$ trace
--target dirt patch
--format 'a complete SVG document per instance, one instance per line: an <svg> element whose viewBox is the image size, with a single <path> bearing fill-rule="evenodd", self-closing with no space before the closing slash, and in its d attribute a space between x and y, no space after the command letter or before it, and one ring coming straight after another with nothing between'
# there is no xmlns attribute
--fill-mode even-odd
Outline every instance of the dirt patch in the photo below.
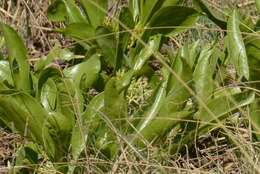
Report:
<svg viewBox="0 0 260 174"><path fill-rule="evenodd" d="M0 174L8 172L6 171L6 167L8 163L8 162L12 162L13 158L13 155L15 151L22 143L22 139L19 135L5 131L4 129L0 128Z"/></svg>

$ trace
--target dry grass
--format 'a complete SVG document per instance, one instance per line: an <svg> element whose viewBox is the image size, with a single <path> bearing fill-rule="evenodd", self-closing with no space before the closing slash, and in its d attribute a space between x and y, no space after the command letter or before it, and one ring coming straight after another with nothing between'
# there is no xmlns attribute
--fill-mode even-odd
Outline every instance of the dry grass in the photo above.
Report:
<svg viewBox="0 0 260 174"><path fill-rule="evenodd" d="M245 159L240 155L237 147L230 146L230 141L227 137L224 132L212 133L199 138L192 153L187 150L186 156L171 156L169 153L157 148L151 150L150 155L157 159L136 162L133 153L126 152L123 157L119 158L116 164L108 161L104 161L97 158L88 158L93 173L99 173L97 166L100 164L106 163L112 167L114 173L182 173L218 173L229 174L242 173L246 174L254 171ZM11 25L16 28L24 39L29 49L29 53L33 59L40 57L51 49L56 41L62 45L66 45L66 40L59 35L49 32L56 26L49 22L46 16L46 12L48 5L48 0L4 0L0 2L0 20ZM246 127L243 119L237 118L239 121L235 123L226 123L227 126L232 125L230 129L234 135L241 144L246 149L248 153L254 157L256 163L260 165L258 160L260 157L259 144L252 144L250 128ZM6 165L6 160L12 160L11 155L21 140L17 135L7 133L0 129L0 166ZM247 0L216 0L208 2L214 9L218 9L219 13L226 13L227 6L234 6L234 4L243 9L248 15L255 16L255 7L253 1ZM208 35L204 32L197 30L198 33L191 32L178 38L178 45L181 45L188 38L192 35L191 41L195 40L199 37L205 37L206 41L212 42L214 37L218 37L216 33ZM200 24L213 28L217 26L204 21ZM86 159L81 160L83 166L86 165ZM80 162L76 165L81 165ZM1 163L3 160L5 163Z"/></svg>

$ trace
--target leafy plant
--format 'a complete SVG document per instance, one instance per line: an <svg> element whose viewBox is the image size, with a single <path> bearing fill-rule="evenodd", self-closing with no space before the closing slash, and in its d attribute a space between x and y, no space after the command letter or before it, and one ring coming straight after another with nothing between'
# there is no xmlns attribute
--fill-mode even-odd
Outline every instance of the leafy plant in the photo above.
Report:
<svg viewBox="0 0 260 174"><path fill-rule="evenodd" d="M238 13L235 9L228 19L221 19L212 12L203 1L198 0L194 1L195 8L178 5L182 1L156 0L151 1L139 0L130 0L127 6L121 7L111 19L106 13L108 4L107 0L91 1L81 1L77 4L72 0L54 0L48 10L48 16L50 20L57 22L65 22L65 28L55 30L73 39L76 43L75 49L62 49L57 46L53 48L48 55L36 63L34 67L30 67L26 53L26 49L16 31L5 24L0 24L8 52L8 59L0 60L0 118L11 130L19 133L33 143L19 150L15 165L22 165L22 159L26 159L30 163L37 163L36 156L46 156L46 159L52 162L58 171L69 173L84 171L84 168L76 165L81 156L87 157L92 155L102 159L114 161L122 155L122 148L128 148L140 161L147 155L144 150L149 150L150 145L159 146L173 130L183 133L171 138L170 154L175 154L182 151L187 144L191 147L193 139L208 132L213 129L223 128L223 122L237 112L243 113L243 107L250 106L254 135L258 142L260 124L257 116L259 104L256 92L246 89L242 86L238 86L234 89L230 89L223 76L223 72L228 69L230 65L234 66L237 81L259 80L257 65L259 61L259 39L244 36L241 32L241 27ZM184 32L195 24L197 19L204 14L223 29L227 29L225 51L222 55L217 41L203 48L199 46L199 41L176 50L169 48L164 55L160 51L169 38ZM132 92L131 87L135 80L147 77L147 84L151 90L148 101L144 104L130 112L128 100ZM68 67L63 68L57 64L52 63L57 58L70 63ZM106 172L112 169L104 165L99 166L99 170ZM161 67L154 67L153 63L157 57ZM82 60L74 60L77 54L81 55ZM97 91L97 95L90 94L93 89ZM257 90L260 85L253 85ZM65 166L57 164L66 162ZM155 68L160 70L159 75ZM187 124L184 120L190 120Z"/></svg>

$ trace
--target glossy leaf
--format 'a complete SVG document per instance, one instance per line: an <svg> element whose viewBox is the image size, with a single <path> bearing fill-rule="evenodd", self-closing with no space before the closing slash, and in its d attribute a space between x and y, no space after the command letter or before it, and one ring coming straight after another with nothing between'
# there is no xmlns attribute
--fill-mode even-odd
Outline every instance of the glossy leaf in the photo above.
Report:
<svg viewBox="0 0 260 174"><path fill-rule="evenodd" d="M183 108L183 106L186 101L190 96L189 92L186 90L182 83L179 82L174 75L170 75L169 77L169 81L167 87L167 96L165 100L165 104L164 104L162 109L161 112L172 113L172 112L176 112L181 108ZM172 68L175 72L187 85L191 86L192 84L192 71L191 69L185 61L178 55L177 55L172 65Z"/></svg>
<svg viewBox="0 0 260 174"><path fill-rule="evenodd" d="M192 112L183 111L182 112L170 113L166 115L159 115L154 119L150 122L150 124L145 127L145 128L141 130L140 135L140 139L142 139L142 137L145 141L150 142L154 141L157 139L162 137L169 132L172 128L178 124L182 123L181 122L180 120L184 119L185 120L191 113ZM136 144L142 145L141 140L139 140L135 142L138 143Z"/></svg>
<svg viewBox="0 0 260 174"><path fill-rule="evenodd" d="M253 128L253 129L257 132L253 134L255 135L257 141L260 141L260 119L259 115L260 113L260 109L259 105L260 107L259 99L255 100L250 106L250 116Z"/></svg>
<svg viewBox="0 0 260 174"><path fill-rule="evenodd" d="M22 40L18 35L15 30L10 27L6 24L0 23L0 27L3 33L8 51L10 68L12 72L12 75L16 90L17 89L21 89L30 92L31 86L30 76L29 71L29 64L27 58L27 52Z"/></svg>
<svg viewBox="0 0 260 174"><path fill-rule="evenodd" d="M50 51L47 56L42 57L42 58L37 61L35 65L35 69L36 71L40 71L47 67L48 66L55 60L62 60L69 61L73 59L75 55L74 54L74 53L67 49L66 48L62 49L60 45L55 45Z"/></svg>
<svg viewBox="0 0 260 174"><path fill-rule="evenodd" d="M260 0L255 0L257 10L259 15L260 15Z"/></svg>
<svg viewBox="0 0 260 174"><path fill-rule="evenodd" d="M204 13L206 14L208 18L220 27L220 28L225 29L227 28L227 23L225 19L219 15L218 14L217 15L215 11L210 9L209 5L205 2L202 1L204 0L193 0L193 3L195 7L199 12Z"/></svg>
<svg viewBox="0 0 260 174"><path fill-rule="evenodd" d="M48 16L50 20L55 21L64 21L64 19L68 20L69 23L88 22L87 21L86 17L77 6L74 1L75 0L55 0L48 9Z"/></svg>
<svg viewBox="0 0 260 174"><path fill-rule="evenodd" d="M8 81L7 82L8 84L12 86L13 86L13 81L10 67L9 62L4 60L0 60L0 82Z"/></svg>
<svg viewBox="0 0 260 174"><path fill-rule="evenodd" d="M88 105L86 111L83 113L82 118L82 123L76 123L73 130L71 140L71 153L73 157L74 160L77 160L84 149L85 149L88 136L92 135L97 129L101 119L98 113L104 106L104 97L103 93L101 93L93 98Z"/></svg>
<svg viewBox="0 0 260 174"><path fill-rule="evenodd" d="M108 118L113 119L126 118L127 116L127 108L125 96L125 91L123 90L120 91L117 87L117 83L118 79L114 78L111 78L107 83L104 92L104 106L105 112ZM119 126L120 125L119 123L121 122L118 122Z"/></svg>
<svg viewBox="0 0 260 174"><path fill-rule="evenodd" d="M86 89L88 88L97 80L99 71L100 71L101 67L100 59L98 55L96 54L95 54L86 61L79 64L73 66L64 70L64 72L65 76L70 78L73 79L74 82L77 87L82 89Z"/></svg>
<svg viewBox="0 0 260 174"><path fill-rule="evenodd" d="M240 78L244 77L247 79L249 79L249 73L248 62L245 47L241 33L239 27L240 22L239 21L238 15L236 10L234 10L232 14L232 15L228 21L227 30L228 28L228 44L229 58L228 62L232 63L235 67Z"/></svg>
<svg viewBox="0 0 260 174"><path fill-rule="evenodd" d="M34 98L24 93L18 93L14 91L7 92L6 90L1 90L0 95L1 95L0 100L0 106L4 111L5 115L7 116L9 121L14 123L16 129L23 135L29 136L31 139L41 143L44 147L50 158L54 158L55 150L55 144L48 131L47 131L45 122L47 122L48 114Z"/></svg>
<svg viewBox="0 0 260 174"><path fill-rule="evenodd" d="M144 47L134 59L135 63L134 61L133 71L136 73L138 73L142 68L147 61L154 53L158 51L161 45L161 37L160 35L156 35L156 36L151 37L146 46L147 47Z"/></svg>
<svg viewBox="0 0 260 174"><path fill-rule="evenodd" d="M120 23L119 26L119 31L123 33L119 33L119 42L121 48L124 53L130 43L131 31L134 27L135 26L133 17L131 12L128 7L123 7L120 12L119 19ZM121 23L125 25L128 28L126 29L121 25Z"/></svg>
<svg viewBox="0 0 260 174"><path fill-rule="evenodd" d="M254 36L247 38L245 42L246 46L247 55L248 57L248 61L250 73L250 81L256 81L256 82L251 85L255 87L260 90L260 86L257 82L258 81L260 80L260 68L259 70L260 64L260 39Z"/></svg>
<svg viewBox="0 0 260 174"><path fill-rule="evenodd" d="M140 1L138 0L129 0L128 4L129 2L129 8L133 16L133 18L134 22L137 22L140 16Z"/></svg>
<svg viewBox="0 0 260 174"><path fill-rule="evenodd" d="M97 38L96 40L98 44L101 49L102 52L105 59L109 64L111 66L114 68L115 68L118 66L117 51L117 43L115 34L114 34L107 28L103 27L99 27L98 29L97 27L96 34Z"/></svg>
<svg viewBox="0 0 260 174"><path fill-rule="evenodd" d="M149 23L148 27L152 28L151 29L152 34L156 34L158 33L170 36L174 36L179 33L185 31L191 27L195 24L199 16L198 12L192 8L181 6L169 6L161 9L156 13L154 15Z"/></svg>
<svg viewBox="0 0 260 174"><path fill-rule="evenodd" d="M213 55L214 50L210 48L205 48L207 49L202 50L198 59L198 60L197 64L193 73L193 79L195 86L195 90L198 96L202 99L206 101L208 99L212 96L214 89L216 85L213 78L214 70L216 69L217 57Z"/></svg>
<svg viewBox="0 0 260 174"><path fill-rule="evenodd" d="M152 121L157 115L162 105L162 103L166 96L166 89L167 81L166 81L161 84L160 85L157 90L156 90L152 100L152 102L150 106L145 112L142 117L143 117L143 119L139 124L137 128L138 132L139 133L148 126L149 126Z"/></svg>
<svg viewBox="0 0 260 174"><path fill-rule="evenodd" d="M83 40L81 41L89 42L88 39L94 39L95 35L95 30L90 24L84 23L71 23L73 24L69 24L65 29L61 31L64 35L70 37L74 39Z"/></svg>
<svg viewBox="0 0 260 174"><path fill-rule="evenodd" d="M55 110L56 109L56 105L58 93L57 88L55 83L52 79L48 79L46 83L44 83L44 84L41 91L41 95L40 97L41 103L46 110L50 112Z"/></svg>
<svg viewBox="0 0 260 174"><path fill-rule="evenodd" d="M141 13L140 20L143 27L146 23L147 23L154 13L160 8L164 1L165 0L142 0L140 1Z"/></svg>
<svg viewBox="0 0 260 174"><path fill-rule="evenodd" d="M220 119L227 114L244 106L248 105L254 101L255 97L255 96L254 92L248 92L246 91L241 93L233 95L227 94L223 97L220 97L213 99L210 100L206 103L209 110L214 114L216 118ZM197 119L206 122L211 122L215 120L210 113L209 114L205 108L202 108L196 113L195 118Z"/></svg>
<svg viewBox="0 0 260 174"><path fill-rule="evenodd" d="M104 19L105 18L108 5L108 0L80 0L80 2L82 5L84 9L87 14L89 20L92 26L95 28L99 26L103 23Z"/></svg>

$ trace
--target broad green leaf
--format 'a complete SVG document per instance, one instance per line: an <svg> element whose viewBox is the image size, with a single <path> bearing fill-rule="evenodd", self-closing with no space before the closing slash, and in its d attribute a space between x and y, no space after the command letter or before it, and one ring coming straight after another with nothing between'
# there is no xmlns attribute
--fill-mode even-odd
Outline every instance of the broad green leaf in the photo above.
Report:
<svg viewBox="0 0 260 174"><path fill-rule="evenodd" d="M216 85L214 81L213 77L216 67L217 59L218 57L213 55L214 50L211 48L205 48L207 49L203 49L199 56L197 64L193 73L193 79L195 86L195 90L198 96L205 101L211 97L212 97L213 92Z"/></svg>
<svg viewBox="0 0 260 174"><path fill-rule="evenodd" d="M52 112L48 115L50 115L48 118L48 123L50 123L52 127L53 128L54 128L56 132L60 134L59 137L60 135L65 133L65 136L68 136L71 131L73 127L74 123L75 120L66 116L59 112Z"/></svg>
<svg viewBox="0 0 260 174"><path fill-rule="evenodd" d="M100 60L99 55L95 54L86 61L79 64L73 66L64 70L65 77L67 77L73 79L74 82L77 87L81 89L86 89L90 87L97 79L101 68L101 64Z"/></svg>
<svg viewBox="0 0 260 174"><path fill-rule="evenodd" d="M219 15L218 14L217 15L215 11L210 9L210 8L206 2L203 2L203 0L193 0L193 3L195 7L199 12L204 13L206 14L208 18L221 28L224 29L228 28L227 27L227 23L225 19Z"/></svg>
<svg viewBox="0 0 260 174"><path fill-rule="evenodd" d="M87 13L88 19L93 27L96 28L102 24L106 15L106 13L108 5L108 0L80 0L80 2L82 5L86 13Z"/></svg>
<svg viewBox="0 0 260 174"><path fill-rule="evenodd" d="M257 87L255 88L260 89L260 86L258 82L260 79L260 44L260 38L253 36L248 38L247 38L245 42L246 46L247 55L248 57L248 61L250 73L250 81L257 81L255 82L257 83L253 83L252 86Z"/></svg>
<svg viewBox="0 0 260 174"><path fill-rule="evenodd" d="M140 139L145 138L143 139L149 142L155 141L157 139L162 137L167 133L175 126L178 124L180 124L180 120L184 119L185 120L191 113L192 112L183 111L182 112L170 113L166 115L159 115L151 121L149 125L148 125L143 129L141 130L140 135L141 136ZM141 140L139 140L135 143L140 144L141 142Z"/></svg>
<svg viewBox="0 0 260 174"><path fill-rule="evenodd" d="M34 142L42 144L45 149L46 153L48 154L50 158L54 158L55 150L55 144L49 133L46 128L46 124L45 123L49 115L35 99L25 93L15 91L11 91L1 90L0 95L0 106L4 112L10 122L13 122L16 129L23 135L30 137Z"/></svg>
<svg viewBox="0 0 260 174"><path fill-rule="evenodd" d="M258 142L260 141L260 116L259 118L260 112L260 100L258 99L254 101L250 106L250 115L251 121L253 128L256 132L257 133L254 133L255 136Z"/></svg>
<svg viewBox="0 0 260 174"><path fill-rule="evenodd" d="M121 48L124 53L130 43L131 31L132 33L131 29L133 29L135 25L134 22L134 20L130 11L129 8L125 7L123 7L120 12L119 19L120 23L121 22L119 25L119 31L123 33L119 33L119 41L120 46ZM123 24L128 28L126 29L121 25L121 23Z"/></svg>
<svg viewBox="0 0 260 174"><path fill-rule="evenodd" d="M140 21L142 26L146 26L145 25L150 19L157 10L160 9L161 6L165 0L141 0L140 2L140 6L141 12Z"/></svg>
<svg viewBox="0 0 260 174"><path fill-rule="evenodd" d="M152 34L156 34L158 33L170 36L175 36L175 35L187 30L191 27L193 27L197 20L199 16L198 12L192 8L181 6L169 6L161 9L156 13L155 13L150 21L148 27L152 29L151 30Z"/></svg>
<svg viewBox="0 0 260 174"><path fill-rule="evenodd" d="M137 129L138 133L139 133L148 126L149 126L152 121L157 115L162 105L162 103L166 96L166 90L167 80L163 82L162 82L158 88L155 92L151 103L149 108L143 113L143 118L137 127Z"/></svg>
<svg viewBox="0 0 260 174"><path fill-rule="evenodd" d="M186 44L180 49L180 56L184 59L185 59L188 64L189 65L191 69L193 69L196 61L199 55L199 48L200 40L199 40L195 42L190 45Z"/></svg>
<svg viewBox="0 0 260 174"><path fill-rule="evenodd" d="M216 118L221 119L222 119L222 117L233 111L238 109L244 106L248 105L254 101L255 97L255 96L254 92L250 92L247 91L237 94L234 95L226 94L226 96L220 97L213 99L209 100L206 104L209 110L214 114ZM195 115L194 118L200 120L204 122L211 122L216 120L214 118L210 113L209 114L205 108L201 108Z"/></svg>
<svg viewBox="0 0 260 174"><path fill-rule="evenodd" d="M128 5L131 12L133 16L132 17L135 23L137 23L138 20L140 16L140 1L138 0L130 0L128 1L129 5Z"/></svg>
<svg viewBox="0 0 260 174"><path fill-rule="evenodd" d="M169 6L175 6L180 1L178 0L141 0L140 3L141 10L140 21L142 26L145 26L157 11L159 11L161 8Z"/></svg>
<svg viewBox="0 0 260 174"><path fill-rule="evenodd" d="M49 65L55 60L63 60L68 61L73 59L75 55L74 54L74 53L67 49L66 48L62 49L60 45L55 45L50 51L47 56L45 56L39 59L39 61L37 61L35 65L35 69L36 71L40 71L45 68Z"/></svg>
<svg viewBox="0 0 260 174"><path fill-rule="evenodd" d="M70 78L64 78L61 82L57 84L57 88L59 92L58 91L57 110L55 111L59 112L68 117L72 120L78 117L82 114L84 107L84 102L83 95L81 92L81 91L74 81Z"/></svg>
<svg viewBox="0 0 260 174"><path fill-rule="evenodd" d="M55 83L52 79L48 79L46 83L44 83L43 88L42 86L40 97L41 103L46 110L50 112L55 110L56 109L57 95L58 97L57 91L58 93L57 88Z"/></svg>
<svg viewBox="0 0 260 174"><path fill-rule="evenodd" d="M260 15L260 0L255 0L257 10L259 15Z"/></svg>
<svg viewBox="0 0 260 174"><path fill-rule="evenodd" d="M29 70L29 64L27 58L27 52L22 40L18 35L15 30L10 27L6 24L0 23L0 29L2 30L5 40L8 51L10 68L12 72L12 75L16 90L17 89L21 89L30 92L31 88L31 84Z"/></svg>
<svg viewBox="0 0 260 174"><path fill-rule="evenodd" d="M239 78L246 77L244 78L249 79L249 72L247 56L244 43L243 40L239 27L240 22L239 21L238 15L236 10L234 10L232 14L232 15L228 21L227 27L228 31L228 44L229 58L228 62L234 64L235 67Z"/></svg>
<svg viewBox="0 0 260 174"><path fill-rule="evenodd" d="M65 4L61 1L63 0L57 0L55 1L48 7L47 14L49 20L55 22L59 22L66 21L67 13Z"/></svg>
<svg viewBox="0 0 260 174"><path fill-rule="evenodd" d="M133 71L136 73L138 73L142 68L147 61L152 55L158 51L161 45L161 40L162 36L161 35L158 35L151 37L147 44L139 53L134 59Z"/></svg>
<svg viewBox="0 0 260 174"><path fill-rule="evenodd" d="M24 166L33 165L31 166L37 165L38 161L38 156L39 158L38 152L35 147L36 145L32 143L27 143L29 144L23 145L17 149L14 155L15 157L15 166ZM25 172L25 171L29 173L30 172L28 168L28 171L25 166L24 168L16 167L18 168L14 168L12 172L17 173L21 172L19 173ZM36 167L32 167L35 169L36 169ZM20 171L23 170L22 172Z"/></svg>
<svg viewBox="0 0 260 174"><path fill-rule="evenodd" d="M191 96L190 94L183 85L183 84L179 82L177 78L171 74L169 77L169 80L167 86L167 95L163 102L162 107L160 110L160 115L165 115L181 111L184 107L187 101ZM191 86L192 78L192 72L188 65L181 57L177 56L172 66L172 68L179 77L189 86Z"/></svg>
<svg viewBox="0 0 260 174"><path fill-rule="evenodd" d="M13 86L13 81L10 67L9 62L4 60L0 60L0 82L4 82L6 81L9 85Z"/></svg>
<svg viewBox="0 0 260 174"><path fill-rule="evenodd" d="M104 57L107 63L114 68L115 68L118 66L117 53L117 46L116 35L111 31L107 28L103 27L98 27L96 31L96 35L97 39L96 40L99 46L100 47Z"/></svg>
<svg viewBox="0 0 260 174"><path fill-rule="evenodd" d="M95 30L90 24L84 23L71 23L73 24L69 24L64 30L61 30L61 34L62 33L66 36L70 37L77 40L85 42L89 42L88 39L94 39L95 35Z"/></svg>
<svg viewBox="0 0 260 174"><path fill-rule="evenodd" d="M74 1L75 0L56 0L49 6L48 11L48 16L50 20L55 21L61 21L68 20L68 23L78 23L83 22L87 23L88 22L86 17L79 8Z"/></svg>
<svg viewBox="0 0 260 174"><path fill-rule="evenodd" d="M46 68L42 71L41 72L39 75L39 79L38 81L37 88L36 90L38 99L40 99L40 98L42 94L42 89L45 84L48 80L48 79L59 80L60 80L62 76L61 71L59 68L52 66L47 68Z"/></svg>
<svg viewBox="0 0 260 174"><path fill-rule="evenodd" d="M86 111L83 113L82 118L82 123L77 122L74 127L72 134L71 141L71 153L74 160L77 160L84 149L85 149L88 136L92 135L97 129L100 123L101 118L100 117L98 112L104 107L104 95L105 94L101 93L100 94L94 97L87 106Z"/></svg>
<svg viewBox="0 0 260 174"><path fill-rule="evenodd" d="M117 81L120 80L113 77L107 83L104 92L104 107L106 116L112 120L114 119L125 118L127 117L127 108L125 96L125 90L119 90L117 87ZM123 126L119 124L121 122L119 121L118 120L117 125Z"/></svg>

